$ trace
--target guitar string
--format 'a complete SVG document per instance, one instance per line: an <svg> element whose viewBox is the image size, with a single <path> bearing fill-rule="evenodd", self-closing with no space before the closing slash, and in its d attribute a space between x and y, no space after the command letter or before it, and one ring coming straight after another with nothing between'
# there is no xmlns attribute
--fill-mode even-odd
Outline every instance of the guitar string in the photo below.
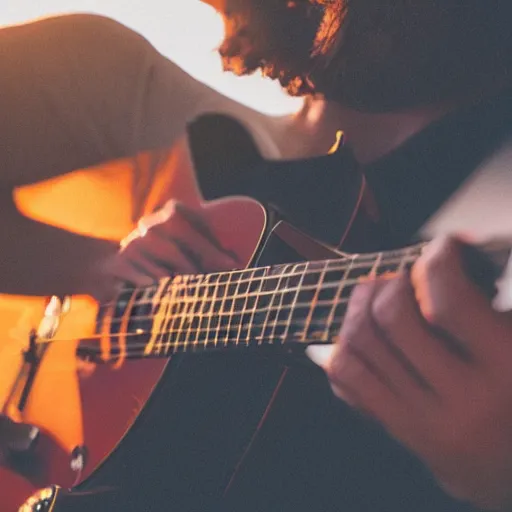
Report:
<svg viewBox="0 0 512 512"><path fill-rule="evenodd" d="M193 297L182 299L173 304L182 308L176 311L172 311L166 316L166 320L179 319L188 319L196 321L208 318L242 316L255 313L255 315L274 312L284 312L295 307L297 309L307 309L313 311L317 308L334 308L345 303L337 297L330 299L302 302L279 305L265 305L260 307L243 309L235 312L220 309L216 311L211 308L208 312L202 311L196 311L188 312L186 306L193 304L198 304ZM201 304L209 306L219 302L223 304L227 301L241 301L247 298L256 298L255 304L256 306L259 298L266 297L305 292L317 290L317 285L290 287L284 290L270 290L262 292L256 291L236 296L211 298ZM331 289L342 292L366 281L360 279L348 279L339 283L323 283L321 292ZM154 321L156 313L143 315L128 315L129 322L141 323ZM110 316L102 320L108 320L110 329L116 327L124 322L129 311L125 311L122 316ZM135 334L139 335L143 333L126 331L118 333L110 333L110 337ZM86 339L101 338L106 335L98 334ZM157 331L145 329L144 333L149 334ZM183 329L177 329L172 332L181 332ZM160 330L161 333L170 331ZM144 303L149 305L151 301ZM158 307L164 307L160 303ZM59 341L58 337L53 341ZM133 311L134 307L129 310ZM370 280L375 278L367 278Z"/></svg>
<svg viewBox="0 0 512 512"><path fill-rule="evenodd" d="M380 278L376 275L370 276L365 275L355 278L347 277L329 282L319 282L311 284L300 284L296 286L289 286L283 289L278 287L275 289L261 290L263 277L251 280L251 284L260 283L260 289L235 293L231 295L223 294L219 296L209 295L199 299L197 292L202 285L183 286L182 290L187 290L187 295L178 296L177 289L173 287L173 300L171 305L183 309L191 304L197 304L205 310L205 306L214 306L217 302L221 302L221 306L227 301L245 301L249 299L281 294L282 298L286 294L314 291L321 293L333 288L342 293L345 288L349 288L367 279ZM163 306L168 307L170 300L165 296L160 296L158 301L142 299L138 301L134 301L130 311L140 307L151 305L153 310ZM155 313L148 315L131 315L129 320L136 321L153 320ZM278 284L283 279L289 277L300 277L302 283L304 275L291 274L278 277L273 277L268 281L275 280ZM120 316L111 314L111 324L115 325L122 322L125 311ZM213 311L214 315L223 315L222 307L217 311L211 307L209 311ZM168 316L183 315L183 310L174 311ZM194 311L192 316L207 314L203 311ZM403 259L395 265L400 265L410 263ZM289 304L282 304L277 309L288 308ZM347 266L346 272L350 275L352 268ZM216 287L215 291L218 292L218 283L210 283ZM233 314L243 314L245 311L237 311ZM331 270L324 271L320 270L319 274L330 272ZM228 288L236 283L229 285L223 284ZM332 304L337 301L334 297ZM396 271L401 271L400 266ZM329 305L324 302L324 306ZM195 292L193 297L190 295Z"/></svg>
<svg viewBox="0 0 512 512"><path fill-rule="evenodd" d="M90 362L101 364L115 363L121 358L131 360L137 359L141 360L146 359L170 359L173 355L192 353L196 351L200 353L227 350L247 350L265 347L286 348L286 346L291 344L298 345L327 344L332 343L335 333L331 333L327 332L328 337L302 340L287 340L284 335L277 335L273 338L262 338L258 336L252 337L250 342L231 341L215 345L213 342L201 341L197 343L187 343L177 341L167 345L164 353L155 354L154 352L150 354L144 354L144 350L148 345L145 343L137 343L128 345L126 350L122 353L115 353L111 351L106 359L100 357ZM100 345L96 347L87 347L86 350L93 356L100 356L102 352ZM58 363L52 366L52 373L61 370L68 370L69 366L65 365L60 366ZM78 344L76 340L62 340L47 341L47 343L67 343L74 341ZM178 350L181 348L188 348L188 350ZM321 331L326 331L323 327Z"/></svg>
<svg viewBox="0 0 512 512"><path fill-rule="evenodd" d="M122 332L109 334L108 337L112 339L116 339L121 336L129 336L133 337L151 333L151 330L143 330L141 328L139 332ZM47 344L62 343L75 341L76 343L77 339L56 338L47 340L41 339L36 342L42 345ZM348 304L349 298L340 300L336 304L332 301L325 301L324 305L335 306L344 306ZM99 340L106 336L101 334L95 334L82 338L78 340L89 341ZM162 335L171 334L183 333L183 329L168 329L161 332ZM257 310L257 312L265 313L268 311L279 311L279 308L262 308L261 310ZM307 308L311 307L311 303L300 303L296 305L299 308ZM342 318L344 315L335 315L333 322ZM263 324L253 324L253 328L263 327ZM209 330L215 330L219 328L223 329L225 327L220 325ZM313 318L312 323L319 323L321 320ZM201 330L208 331L208 328L200 329ZM253 312L251 311L246 313L248 314ZM283 325L286 323L284 320Z"/></svg>
<svg viewBox="0 0 512 512"><path fill-rule="evenodd" d="M371 259L369 255L365 255L371 260L372 266L366 265L364 261L351 258L348 266L346 260L327 260L323 262L310 262L290 264L281 266L285 269L289 268L294 270L287 273L266 275L254 277L255 272L268 271L273 267L263 267L230 272L229 275L239 274L241 276L248 273L253 274L244 281L252 284L265 280L269 282L273 280L281 282L283 278L292 277L301 277L301 283L305 275L325 274L325 272L338 272L342 270L349 274L355 269L372 269L378 262L382 262L382 253L376 253L377 258ZM298 303L275 307L254 308L246 312L236 312L235 315L243 316L249 313L253 315L267 313L274 311L281 312L292 307L313 309L319 307L330 307L334 309L348 303L348 299L341 300L318 301L314 304L309 303ZM230 297L208 297L210 303L229 300L242 300L253 296L257 299L263 295L282 294L314 290L318 291L319 283L305 286L289 287L284 290L275 290L248 292ZM213 283L194 283L191 287L184 275L178 277L165 278L149 288L157 288L165 290L166 286L172 285L173 291L172 295L176 298L176 288L181 288L191 294L193 288L213 286L217 289L220 285L229 288L229 283L224 283L217 281ZM140 329L135 332L126 332L98 334L81 339L84 341L108 340L109 344L113 341L154 333L153 329L144 331ZM197 343L187 340L183 342L171 341L171 335L182 334L184 329L166 329L157 333L165 347L166 354L169 350L189 345L197 347ZM400 251L400 258L389 258L385 260L386 266L396 265L405 266L407 257L413 262L416 254L421 248L417 245ZM191 328L192 322L213 316L214 317L233 316L232 312L226 313L217 312L207 315L203 312L194 312L186 314L193 321L189 323L189 330L197 334L203 330L208 334L212 328ZM345 289L359 283L364 276L357 279L343 279L328 284L324 283L322 289L329 288ZM129 344L123 352L123 356L129 357L135 353L140 356L139 348L147 348L148 343L141 343L136 345ZM131 310L142 305L151 304L155 309L154 297L149 300L132 301ZM80 342L76 339L58 339L40 341L39 343L49 344L47 343ZM132 321L154 320L154 315L148 316L141 315L128 318ZM179 304L183 306L195 301L193 297L180 297ZM308 320L304 325L302 330L312 329L319 321ZM110 327L115 323L126 321L125 314L122 318L110 317ZM331 310L330 318L333 324L345 316L332 315ZM132 289L132 294L138 292L147 293L149 287ZM226 331L226 327L219 320L219 325L215 327L214 331ZM251 329L265 328L266 322L262 325L256 324L249 323ZM174 316L185 318L184 311L174 312ZM322 331L329 332L329 326L325 327L325 321L321 323ZM321 264L324 268L307 268L312 264ZM226 339L227 343L239 344L239 339L229 342L229 332ZM272 323L275 329L279 323L277 321L279 313ZM239 331L248 328L242 324L237 326ZM173 281L182 279L182 282L177 286ZM164 301L164 296L159 299L159 307ZM304 267L302 272L297 272L297 267ZM109 306L118 305L120 302L112 302ZM108 304L102 304L99 308L107 308ZM245 280L238 280L238 286ZM289 321L282 324L289 327ZM163 343L164 336L169 338ZM251 345L250 339L245 344ZM296 328L302 324L295 323ZM208 341L203 342L207 347ZM125 288L124 293L130 291ZM318 339L311 342L319 342ZM171 294L166 294L167 298ZM262 286L260 282L260 290Z"/></svg>
<svg viewBox="0 0 512 512"><path fill-rule="evenodd" d="M321 344L331 343L335 334L327 332L327 336L323 338L314 338L301 340L286 338L282 335L277 335L272 338L263 338L259 336L253 336L249 342L231 341L216 344L211 341L201 341L197 343L189 343L177 341L171 343L167 345L164 353L160 354L144 354L144 350L148 345L144 343L128 344L125 352L121 353L115 353L111 351L107 359L100 358L102 363L114 362L120 357L127 359L133 358L142 359L146 359L169 358L175 354L184 353L193 353L194 351L205 352L226 349L253 349L257 347L280 347L284 348L288 344L300 345ZM100 345L93 347L88 347L84 349L92 355L100 355L102 351ZM56 340L52 343L67 342L76 340ZM188 346L189 350L180 351L179 348L187 348ZM344 317L340 315L340 320ZM323 327L321 331L326 331ZM58 369L58 366L53 369Z"/></svg>
<svg viewBox="0 0 512 512"><path fill-rule="evenodd" d="M231 301L235 302L253 298L257 299L282 294L298 293L311 291L319 289L314 285L303 286L291 287L284 290L266 290L261 292L257 291L237 295L216 297L197 301L192 297L175 300L171 305L180 306L186 306L192 304L198 304L206 306L214 305L220 302L220 306L227 301ZM238 315L251 313L252 309L244 309L231 313L231 311L224 311L219 308L219 310L206 313L197 311L192 313L187 313L184 311L175 311L170 313L167 318L171 318L175 316L183 316L187 317L198 316L205 316ZM343 287L335 283L322 285L320 292L332 289L341 289L353 287L357 284L364 281L354 279L343 283ZM292 307L292 303L274 306L266 306L256 310L256 313L264 313L269 309L277 311ZM130 315L130 321L134 321L141 322L151 320L155 317L155 314ZM336 304L336 300L332 299L326 300L318 300L314 303L326 306ZM122 323L123 319L119 316L111 316L111 326L115 326ZM310 302L298 303L298 307L312 306ZM148 301L143 305L150 305L152 301ZM131 306L131 311L141 305L137 306ZM165 305L161 303L157 307L162 307Z"/></svg>
<svg viewBox="0 0 512 512"><path fill-rule="evenodd" d="M203 277L207 278L210 276L227 276L231 274L212 274L192 276L185 275L183 276L163 278L154 285L147 287L126 288L121 291L117 301L113 301L105 303L99 305L99 311L119 306L121 301L120 295L141 293L144 295L153 290L157 291L164 283L175 291L175 295L181 291L193 292L196 288L223 287L228 287L228 283L219 281L211 282L192 281ZM347 271L352 272L360 270L372 270L374 263L373 261L372 265L330 267L326 269L312 269L305 274L298 271L292 271L285 274L270 274L242 279L229 284L232 286L238 283L244 283L255 284L261 281L269 283L276 281L282 278L295 277L299 278L303 275L310 276L320 275L324 272L340 272ZM409 255L393 261L386 260L380 264L382 268L395 265L397 266L404 263L414 263L415 259L414 255ZM143 297L132 304L134 308L150 304L154 305L152 298ZM272 267L261 267L256 270L268 270ZM239 272L241 274L250 270L234 271L233 273ZM159 298L163 302L166 298L166 294ZM224 296L218 297L212 296L221 301ZM178 299L186 299L191 297L183 296ZM341 281L336 281L332 283L336 285ZM318 282L309 286L318 286ZM240 298L243 299L245 295L241 294Z"/></svg>
<svg viewBox="0 0 512 512"><path fill-rule="evenodd" d="M286 277L304 277L304 275L311 275L320 274L325 271L330 272L348 271L351 264L353 269L370 269L374 266L378 267L382 264L388 266L399 264L397 271L401 271L409 263L414 263L426 243L422 243L392 252L357 255L352 255L347 264L347 259L339 260L327 260L323 262L308 262L296 264L280 265L276 267L259 267L231 271L228 275L253 273L250 278L238 281L253 283L260 281L280 280ZM227 283L221 281L207 282L215 276L227 276L228 272L193 276L175 276L162 279L153 285L143 288L137 287L131 288L125 287L120 294L130 294L141 293L146 294L150 291L163 287L166 293L161 297L162 304L166 298L168 303L170 294L166 288L181 289L190 291L195 285L198 289L194 295L197 297L199 288L226 286ZM181 347L201 348L206 350L219 348L210 341L196 339L193 343L187 340L183 342L171 340L171 335L178 334L183 334L183 330L166 329L158 334L170 337L164 344L166 351L163 357L170 357ZM344 315L330 315L331 322L326 326L325 320L314 320L306 324L295 323L296 328L303 327L306 331L314 328L316 324L320 324L323 332L329 336L325 338L307 339L306 333L302 333L303 340L293 339L289 342L298 342L306 344L331 342L334 333L330 334L331 327L337 328L337 321L343 321ZM227 338L220 348L238 347L253 347L256 340L258 345L281 345L286 344L289 337L283 334L274 336L267 339L261 336L255 336L251 339L240 343L240 335L231 341ZM148 334L152 331L138 332L113 333L88 337L82 340L89 341L100 340L107 336L110 341L122 336L126 338ZM129 344L122 357L140 357L142 352L138 349L146 349L148 344L144 342ZM142 305L151 304L155 309L155 295L147 300L133 301L134 305L130 310ZM361 278L354 280L346 280L338 281L333 287L337 285L339 289L360 282ZM71 342L80 343L77 339L58 339L37 342L41 344ZM349 299L334 301L324 301L320 306L334 305L341 306L347 304ZM245 325L238 325L239 334L241 329L257 329L266 325L253 325L252 321ZM212 300L234 300L247 298L247 293L240 296L227 297L216 297ZM119 305L119 295L115 302L100 304L99 310ZM295 289L291 288L284 290L271 290L267 293L289 293L297 290L302 291L300 286ZM286 273L269 274L268 271L274 271L280 268L286 269L293 267L294 271ZM269 308L258 310L253 310L242 313L238 312L234 315L244 315L256 312L265 312ZM115 360L122 355L115 352L117 347L114 347L114 353L110 353L109 360L103 361ZM309 264L323 264L324 268L313 268L306 271ZM139 317L135 316L129 318L136 321L141 318L152 320L153 316ZM314 307L309 303L297 304L299 308ZM192 313L191 318L195 321L197 315L201 319L202 312ZM180 297L181 303L190 302L191 297ZM276 323L289 327L290 322L285 321ZM225 326L219 324L215 329L225 330ZM190 283L191 280L203 278L203 281ZM209 329L199 329L195 328L194 332L204 330L207 334ZM308 285L308 289L316 289L317 285ZM265 272L262 276L253 276L258 272ZM305 268L301 271L297 271L297 266ZM281 311L284 307L278 307L273 309ZM221 312L212 316L223 316ZM257 298L262 292L254 294ZM327 265L331 265L329 269L324 269ZM154 353L147 357L156 357ZM290 306L284 305L285 310ZM87 348L92 351L92 346ZM172 296L176 297L176 291ZM183 313L177 311L178 315ZM180 280L184 281L178 284Z"/></svg>

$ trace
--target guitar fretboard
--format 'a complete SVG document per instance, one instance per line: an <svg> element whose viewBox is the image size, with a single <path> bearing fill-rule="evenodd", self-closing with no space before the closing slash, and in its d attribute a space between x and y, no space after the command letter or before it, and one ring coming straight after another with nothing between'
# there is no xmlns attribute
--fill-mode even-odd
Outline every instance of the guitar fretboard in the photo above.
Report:
<svg viewBox="0 0 512 512"><path fill-rule="evenodd" d="M115 305L106 306L100 318L99 331L110 337L108 356L135 357L163 357L182 352L304 343L328 343L340 328L353 287L365 277L399 272L412 264L420 254L423 244L396 251L350 256L337 260L282 265L203 275L173 277L161 280L156 287L123 291Z"/></svg>

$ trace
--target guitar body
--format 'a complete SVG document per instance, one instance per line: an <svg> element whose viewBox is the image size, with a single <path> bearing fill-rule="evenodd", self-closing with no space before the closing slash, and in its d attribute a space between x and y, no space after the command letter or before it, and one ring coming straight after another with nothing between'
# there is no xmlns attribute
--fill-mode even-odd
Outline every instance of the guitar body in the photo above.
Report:
<svg viewBox="0 0 512 512"><path fill-rule="evenodd" d="M117 445L138 416L163 375L167 364L166 359L152 359L140 361L123 361L116 364L95 365L77 360L76 351L80 339L91 337L95 334L98 305L90 297L72 297L70 310L59 318L58 341L50 346L43 355L23 408L19 407L27 380L28 365L24 365L23 353L29 349L30 331L38 328L47 306L47 298L12 297L12 313L2 331L7 334L0 347L0 402L3 407L2 413L15 421L34 425L41 430L33 450L22 456L15 454L0 471L1 511L15 511L37 489L55 483L66 488L76 485L89 476ZM194 174L181 172L174 185L175 199L188 205L206 210L213 230L225 246L237 254L241 261L249 262L258 246L266 226L266 211L254 200L240 197L207 202L202 200Z"/></svg>
<svg viewBox="0 0 512 512"><path fill-rule="evenodd" d="M270 363L264 355L256 364L253 357L206 355L202 357L125 361L121 364L92 366L75 360L74 355L80 339L88 338L95 330L98 305L88 297L73 297L70 310L59 323L58 338L73 341L55 345L56 350L48 350L37 373L24 411L17 411L23 385L18 387L16 396L12 396L12 388L22 364L22 352L28 348L30 330L38 327L48 299L19 297L12 300L13 310L2 330L7 334L0 351L0 398L4 413L14 420L35 425L41 429L40 439L26 464L0 467L0 510L16 510L35 490L54 484L74 491L67 496L75 501L73 509L80 506L112 510L117 502L103 493L86 499L81 491L114 489L127 479L126 472L141 472L150 480L160 471L176 479L169 487L160 478L158 487L146 490L162 495L162 503L170 493L178 503L177 494L182 489L182 510L201 510L226 483L263 416L283 371L282 361ZM361 181L360 174L340 173L339 168L354 169L351 155L336 157L337 164L327 168L324 177L333 184L329 198L318 180L316 159L301 164L299 170L294 163L264 162L249 140L239 140L244 128L236 122L231 136L226 138L225 120L217 127L217 116L207 116L206 131L191 134L191 149L195 165L180 167L180 171L172 175L169 187L175 199L189 206L206 210L211 227L224 246L238 255L240 261L249 265L266 240L270 225L264 204L277 203L276 198L293 201L283 209L299 214L307 230L331 225L331 242L343 234L358 203ZM76 448L84 446L84 469L71 468ZM162 447L155 439L164 439L169 431L173 441ZM330 205L321 214L314 206L319 200ZM152 509L142 502L130 504L138 511ZM235 188L242 172L246 186ZM341 189L347 194L343 203L337 201ZM279 261L266 250L269 260ZM205 460L212 460L212 468L207 467ZM224 425L226 418L231 418L228 426ZM163 404L166 412L158 413Z"/></svg>
<svg viewBox="0 0 512 512"><path fill-rule="evenodd" d="M247 357L229 354L193 356L175 356L166 364L159 361L125 363L118 369L98 367L92 376L80 383L84 439L91 444L92 456L84 474L89 477L72 489L53 489L43 492L39 510L83 512L121 510L135 512L178 511L182 512L241 511L298 512L316 510L332 512L345 508L352 511L462 511L473 510L452 501L440 491L422 466L384 433L360 418L333 397L323 373L314 367L296 365L288 372L283 359L250 353ZM279 178L264 184L274 195L274 204L283 195L284 206L295 206L294 215L310 233L313 221L319 236L328 231L327 221L338 226L337 246L351 226L360 197L360 184L355 180L352 187L316 187L318 172L309 181L294 168L287 174L286 163ZM231 200L203 204L195 187L177 187L177 196L193 205L212 208L219 216L213 225L216 230L227 229L231 245L248 262L263 230L264 215L260 206L250 200ZM267 240L258 263L263 264L341 257L340 253L312 240L285 224L279 224ZM319 218L307 201L316 193L313 205L325 207L325 216ZM287 193L278 186L280 182L301 189L302 195ZM244 465L248 452L252 459L252 471ZM512 185L511 179L503 196L509 199ZM236 495L227 505L224 497L232 492ZM98 460L108 454L107 458L91 473ZM489 201L487 211L497 213ZM344 207L342 214L334 208L340 204ZM432 236L445 229L430 230ZM343 176L338 167L332 173Z"/></svg>
<svg viewBox="0 0 512 512"><path fill-rule="evenodd" d="M126 398L125 389L119 388L109 393L108 400L98 400L97 393L105 392L103 387L88 387L96 418L100 407L104 418L113 419L120 428L108 428L106 432L101 432L103 421L95 423L95 434L103 444L100 451L108 456L85 481L71 489L53 487L37 492L27 503L45 505L44 510L55 512L96 510L106 512L122 506L123 510L156 512L169 500L169 510L188 512L218 510L219 502L247 449L256 438L260 424L273 400L276 388L282 380L289 356L281 351L271 350L267 353L231 354L224 352L171 358L167 365L146 370L146 366L138 368L141 362L128 362L124 368L138 376L138 383L152 383L155 387L148 390L148 395L129 418L119 406ZM326 258L342 258L343 254L309 238L288 224L281 221L259 245L261 250L256 262L262 265ZM104 372L96 384L127 384L112 375L112 370L106 366L96 369ZM143 482L137 492L127 500L122 487L128 480L137 481L140 473ZM224 204L247 208L251 203L226 200ZM87 408L86 395L82 393L85 415L93 410ZM144 368L146 380L138 375ZM118 422L121 416L125 418L123 426ZM133 382L128 389L135 393ZM116 439L121 440L112 452ZM123 438L123 427L129 430ZM92 446L100 446L97 439Z"/></svg>
<svg viewBox="0 0 512 512"><path fill-rule="evenodd" d="M157 361L128 361L118 369L100 365L80 386L85 439L89 451L94 454L83 474L85 480L69 490L69 485L53 481L61 486L56 494L47 489L34 495L28 503L43 503L51 511L111 511L121 506L122 510L156 512L169 503L170 510L189 512L216 510L240 462L257 437L259 426L271 407L276 391L283 379L289 359L285 354L271 350L245 354L224 352L189 356L173 356L168 363ZM234 251L248 264L266 265L338 257L342 254L304 235L283 222L278 223L263 237L267 221L263 207L252 199L237 197L202 203L193 185L194 194L188 194L187 203L203 208L208 208L212 226L226 247ZM359 202L362 182L357 174L347 195L344 213L339 224L341 234L348 230ZM126 487L141 486L128 497L123 494ZM323 391L328 391L324 377L319 380ZM315 380L322 371L313 369ZM184 190L178 185L174 190Z"/></svg>

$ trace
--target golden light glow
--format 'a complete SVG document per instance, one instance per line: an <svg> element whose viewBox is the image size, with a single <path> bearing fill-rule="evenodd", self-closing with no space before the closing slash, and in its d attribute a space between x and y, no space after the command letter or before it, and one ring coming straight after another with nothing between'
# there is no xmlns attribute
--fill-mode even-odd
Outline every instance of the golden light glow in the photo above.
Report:
<svg viewBox="0 0 512 512"><path fill-rule="evenodd" d="M278 83L262 76L258 73L245 77L237 77L230 73L223 72L220 58L216 50L223 37L223 23L221 17L214 9L198 0L192 1L172 0L165 4L168 11L176 14L172 17L166 31L165 41L154 42L160 50L194 77L226 95L244 104L270 115L276 115L296 112L302 104L302 100L289 97L281 88Z"/></svg>
<svg viewBox="0 0 512 512"><path fill-rule="evenodd" d="M220 59L215 50L223 36L223 22L214 9L198 0L147 0L135 2L126 2L126 0L44 0L40 2L0 2L0 24L13 24L60 13L79 12L92 12L108 16L117 20L145 36L157 49L176 63L194 77L233 99L269 115L279 115L296 112L302 104L302 100L288 97L282 90L278 83L257 74L247 77L238 77L222 71Z"/></svg>

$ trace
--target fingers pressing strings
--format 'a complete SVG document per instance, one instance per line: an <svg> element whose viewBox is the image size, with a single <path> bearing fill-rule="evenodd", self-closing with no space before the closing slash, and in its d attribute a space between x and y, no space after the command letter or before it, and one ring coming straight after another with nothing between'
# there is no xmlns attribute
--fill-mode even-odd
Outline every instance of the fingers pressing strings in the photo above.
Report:
<svg viewBox="0 0 512 512"><path fill-rule="evenodd" d="M153 282L161 278L174 274L193 274L232 269L237 267L239 263L235 254L225 249L213 233L210 227L201 214L175 201L169 201L163 209L165 213L157 216L147 226L145 222L140 222L146 228L141 231L139 226L139 236L134 238L122 248L120 258L128 262L129 270L125 273L130 276L130 282L138 285L147 284L149 279ZM127 264L119 266L122 274Z"/></svg>

